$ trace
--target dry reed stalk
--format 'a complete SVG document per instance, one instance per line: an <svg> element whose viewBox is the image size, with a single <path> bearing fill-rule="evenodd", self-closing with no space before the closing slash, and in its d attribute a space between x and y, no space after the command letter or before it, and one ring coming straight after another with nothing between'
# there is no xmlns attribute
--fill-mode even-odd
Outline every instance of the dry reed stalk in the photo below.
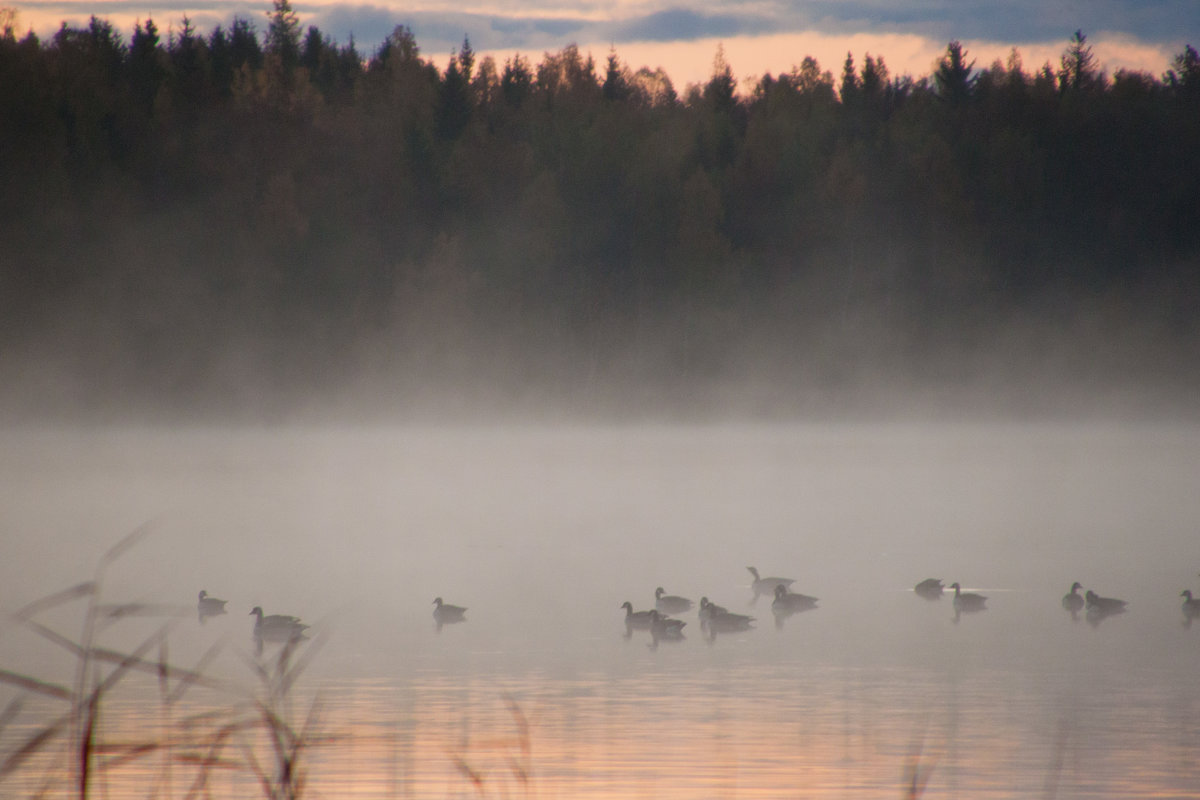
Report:
<svg viewBox="0 0 1200 800"><path fill-rule="evenodd" d="M147 523L126 536L101 557L93 579L51 594L22 607L11 619L65 651L76 661L72 685L63 686L0 668L0 683L70 704L67 712L43 726L0 761L0 781L13 775L34 756L61 739L68 754L72 791L80 800L89 800L95 787L105 796L107 775L117 767L161 753L163 758L156 797L170 797L173 763L193 765L198 771L186 798L209 797L209 776L213 769L232 769L249 772L258 779L268 800L298 800L306 786L301 757L316 741L320 705L315 701L298 733L288 722L292 688L326 638L323 632L313 646L297 654L300 641L288 642L269 669L255 663L255 672L268 690L265 704L234 684L206 676L205 671L225 645L219 641L206 651L194 669L183 669L170 663L168 637L175 624L191 612L182 606L137 602L100 602L106 568L144 538L153 528ZM105 697L132 672L150 675L156 680L162 721L156 739L108 744L100 738L100 716ZM131 617L164 617L168 618L129 653L99 646L98 633ZM176 723L170 709L194 686L216 690L231 699L230 707L187 717ZM275 776L268 776L250 747L240 762L222 756L230 741L254 730L268 732ZM80 599L86 601L79 641L63 635L34 618L44 613ZM0 713L0 730L12 722L23 705L19 696ZM213 733L196 738L194 727L207 722L221 723ZM45 797L56 781L52 773L32 797ZM200 748L200 755L189 753L188 748ZM157 658L148 654L157 647Z"/></svg>

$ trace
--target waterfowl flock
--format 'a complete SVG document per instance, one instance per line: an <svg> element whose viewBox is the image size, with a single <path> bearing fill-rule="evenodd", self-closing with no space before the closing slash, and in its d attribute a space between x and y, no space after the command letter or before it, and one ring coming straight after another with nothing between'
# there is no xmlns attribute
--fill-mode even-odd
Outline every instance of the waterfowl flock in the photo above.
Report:
<svg viewBox="0 0 1200 800"><path fill-rule="evenodd" d="M687 622L674 616L691 611L697 604L687 597L668 594L661 585L654 590L654 607L637 611L631 601L623 601L625 637L630 638L635 630L650 632L653 648L660 642L682 642ZM819 608L819 598L790 590L794 579L775 577L762 578L755 567L747 567L752 576L750 604L754 604L762 594L772 595L771 611L778 629L788 617ZM1101 595L1090 589L1081 594L1082 584L1076 580L1061 599L1061 606L1076 621L1082 612L1093 627L1106 619L1126 612L1130 604L1125 600ZM255 619L251 635L260 652L265 642L297 644L307 639L309 626L294 616L280 614L266 615L261 606L256 606L249 612ZM701 595L696 612L701 634L711 642L720 634L747 632L755 629L757 620L754 616L733 612ZM988 596L964 590L958 580L947 585L939 578L926 578L912 587L915 595L930 601L939 600L948 588L953 590L954 621L958 622L961 616L988 610ZM440 632L443 626L466 622L466 607L447 603L440 596L433 599L435 628ZM203 623L210 617L226 614L228 601L216 598L201 589L197 602L198 620ZM1181 591L1184 626L1190 627L1192 620L1200 618L1200 600L1189 588Z"/></svg>
<svg viewBox="0 0 1200 800"><path fill-rule="evenodd" d="M287 615L266 615L261 606L254 606L248 615L256 617L250 635L260 654L265 643L288 643L295 644L308 638L307 630L310 626L302 622L298 617ZM203 589L198 593L197 606L197 615L199 623L204 624L208 618L227 614L227 601L210 595Z"/></svg>

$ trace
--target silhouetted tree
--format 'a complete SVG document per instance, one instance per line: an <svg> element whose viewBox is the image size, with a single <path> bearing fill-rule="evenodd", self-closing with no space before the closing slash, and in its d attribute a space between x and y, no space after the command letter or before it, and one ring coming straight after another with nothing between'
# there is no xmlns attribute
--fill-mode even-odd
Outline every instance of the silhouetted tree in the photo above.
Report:
<svg viewBox="0 0 1200 800"><path fill-rule="evenodd" d="M512 107L519 107L532 95L533 85L533 74L526 59L518 53L506 60L500 81L501 94L505 102Z"/></svg>
<svg viewBox="0 0 1200 800"><path fill-rule="evenodd" d="M273 0L273 10L267 14L269 22L265 38L265 52L277 58L285 74L289 74L299 64L300 54L300 24L299 17L292 7L289 0Z"/></svg>
<svg viewBox="0 0 1200 800"><path fill-rule="evenodd" d="M1096 65L1096 58L1082 31L1077 30L1072 36L1061 58L1061 65L1058 75L1060 90L1064 92L1077 92L1090 90L1099 86L1101 82L1101 76Z"/></svg>
<svg viewBox="0 0 1200 800"><path fill-rule="evenodd" d="M152 115L154 102L166 74L164 55L159 46L159 37L157 28L152 19L147 19L144 27L139 21L135 26L134 32L130 45L128 58L131 87L137 103L147 115Z"/></svg>
<svg viewBox="0 0 1200 800"><path fill-rule="evenodd" d="M952 106L961 105L970 98L976 80L972 74L975 61L966 62L966 52L959 41L953 41L948 44L946 54L939 61L934 74L934 79L938 96Z"/></svg>
<svg viewBox="0 0 1200 800"><path fill-rule="evenodd" d="M1200 55L1191 45L1187 45L1184 50L1173 59L1171 68L1164 74L1164 81L1175 96L1190 102L1200 101Z"/></svg>
<svg viewBox="0 0 1200 800"><path fill-rule="evenodd" d="M604 98L611 102L625 102L632 96L633 91L627 69L622 63L614 50L610 50L606 63L605 79L602 88Z"/></svg>

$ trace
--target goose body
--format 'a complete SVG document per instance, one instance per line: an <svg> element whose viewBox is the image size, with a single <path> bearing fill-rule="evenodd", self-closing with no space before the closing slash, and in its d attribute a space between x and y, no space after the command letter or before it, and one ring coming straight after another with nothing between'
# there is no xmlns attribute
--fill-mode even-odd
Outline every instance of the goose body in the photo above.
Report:
<svg viewBox="0 0 1200 800"><path fill-rule="evenodd" d="M818 599L804 594L790 592L786 586L780 585L775 588L775 595L772 604L772 611L777 615L787 615L817 608Z"/></svg>
<svg viewBox="0 0 1200 800"><path fill-rule="evenodd" d="M794 579L775 577L760 577L758 570L752 566L747 568L753 577L751 586L755 596L756 601L759 595L765 595L774 596L775 591L778 586L790 587Z"/></svg>
<svg viewBox="0 0 1200 800"><path fill-rule="evenodd" d="M433 616L439 630L444 625L465 622L465 614L468 608L455 605L444 603L442 597L436 597L433 602L434 606Z"/></svg>
<svg viewBox="0 0 1200 800"><path fill-rule="evenodd" d="M986 610L986 605L987 597L976 593L962 593L960 583L956 582L949 587L955 589L954 604L956 612L966 613Z"/></svg>
<svg viewBox="0 0 1200 800"><path fill-rule="evenodd" d="M308 625L301 623L298 617L286 615L265 615L260 606L255 606L249 614L257 617L253 632L254 638L259 641L286 642L304 638Z"/></svg>
<svg viewBox="0 0 1200 800"><path fill-rule="evenodd" d="M939 599L942 595L944 590L944 585L940 579L928 578L918 583L914 588L914 592L918 595L926 599L933 600Z"/></svg>
<svg viewBox="0 0 1200 800"><path fill-rule="evenodd" d="M1196 618L1200 618L1200 598L1193 598L1191 590L1183 590L1180 596L1185 598L1182 604L1182 610L1185 617L1189 620Z"/></svg>
<svg viewBox="0 0 1200 800"><path fill-rule="evenodd" d="M707 622L707 627L710 634L744 631L752 629L754 625L754 617L725 611L715 612L710 613Z"/></svg>
<svg viewBox="0 0 1200 800"><path fill-rule="evenodd" d="M205 590L200 590L198 597L198 604L197 608L200 621L203 622L208 616L215 616L227 613L225 606L227 601L218 599L214 597L209 596Z"/></svg>
<svg viewBox="0 0 1200 800"><path fill-rule="evenodd" d="M1118 613L1125 610L1128 604L1127 601L1114 598L1099 596L1089 589L1085 594L1085 599L1087 610L1107 614Z"/></svg>
<svg viewBox="0 0 1200 800"><path fill-rule="evenodd" d="M672 595L666 595L664 588L660 586L656 588L655 592L656 602L656 610L664 614L683 613L689 611L694 605L693 601L684 597Z"/></svg>
<svg viewBox="0 0 1200 800"><path fill-rule="evenodd" d="M625 620L626 629L650 629L653 619L652 614L656 613L656 610L634 611L631 602L625 601L621 607L626 611Z"/></svg>
<svg viewBox="0 0 1200 800"><path fill-rule="evenodd" d="M1062 598L1062 607L1074 615L1083 609L1085 604L1085 598L1077 592L1083 586L1078 582L1074 582L1071 587L1069 593Z"/></svg>

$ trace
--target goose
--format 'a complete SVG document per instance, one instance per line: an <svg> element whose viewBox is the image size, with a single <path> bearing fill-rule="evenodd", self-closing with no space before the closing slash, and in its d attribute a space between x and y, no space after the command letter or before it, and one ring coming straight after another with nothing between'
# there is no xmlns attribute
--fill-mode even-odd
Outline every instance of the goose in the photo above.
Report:
<svg viewBox="0 0 1200 800"><path fill-rule="evenodd" d="M1085 598L1077 593L1083 586L1078 582L1074 582L1070 588L1070 592L1062 597L1062 607L1074 616L1085 607Z"/></svg>
<svg viewBox="0 0 1200 800"><path fill-rule="evenodd" d="M261 606L255 606L249 614L257 617L253 632L254 638L260 642L265 641L280 642L297 640L305 637L305 632L309 626L300 622L299 618L287 615L265 615Z"/></svg>
<svg viewBox="0 0 1200 800"><path fill-rule="evenodd" d="M777 586L781 586L789 587L794 581L793 579L774 577L761 578L758 571L754 566L746 567L753 577L753 581L751 587L754 592L754 599L750 602L755 602L760 595L769 595L773 596Z"/></svg>
<svg viewBox="0 0 1200 800"><path fill-rule="evenodd" d="M683 638L682 629L686 625L685 621L672 618L660 613L656 608L647 612L650 616L650 629L652 636L656 639L667 639L671 640Z"/></svg>
<svg viewBox="0 0 1200 800"><path fill-rule="evenodd" d="M633 611L632 603L626 600L621 607L626 611L625 624L627 629L650 629L652 622L652 614L655 610L639 611Z"/></svg>
<svg viewBox="0 0 1200 800"><path fill-rule="evenodd" d="M1127 601L1114 598L1104 597L1096 595L1093 591L1089 590L1085 593L1086 606L1089 612L1108 614L1119 613L1125 610L1128 604Z"/></svg>
<svg viewBox="0 0 1200 800"><path fill-rule="evenodd" d="M207 617L219 615L228 613L225 608L227 601L218 599L214 597L209 596L205 590L200 590L198 597L198 614L200 622L204 622Z"/></svg>
<svg viewBox="0 0 1200 800"><path fill-rule="evenodd" d="M465 613L468 608L444 603L440 596L434 599L433 603L435 607L433 614L436 623L439 630L444 625L465 622Z"/></svg>
<svg viewBox="0 0 1200 800"><path fill-rule="evenodd" d="M940 599L944 590L944 585L940 579L928 578L918 583L914 588L914 592L919 596L929 600L933 600Z"/></svg>
<svg viewBox="0 0 1200 800"><path fill-rule="evenodd" d="M754 617L725 611L710 613L707 622L707 627L711 637L718 632L722 633L744 631L752 629L754 625Z"/></svg>
<svg viewBox="0 0 1200 800"><path fill-rule="evenodd" d="M986 596L973 593L962 593L960 583L954 582L949 586L955 590L954 605L956 612L968 613L986 610Z"/></svg>
<svg viewBox="0 0 1200 800"><path fill-rule="evenodd" d="M706 624L709 618L715 614L725 614L729 613L727 608L718 605L711 602L705 596L700 599L698 615L702 625Z"/></svg>
<svg viewBox="0 0 1200 800"><path fill-rule="evenodd" d="M1185 590L1181 592L1180 596L1186 598L1182 604L1182 611L1187 619L1200 618L1200 598L1193 598L1191 590Z"/></svg>
<svg viewBox="0 0 1200 800"><path fill-rule="evenodd" d="M772 611L777 615L787 615L817 608L818 599L804 594L790 592L786 586L780 585L775 588L775 595L772 605Z"/></svg>
<svg viewBox="0 0 1200 800"><path fill-rule="evenodd" d="M665 590L661 586L656 588L655 592L656 602L656 610L665 614L682 613L690 610L694 604L692 600L684 597L664 594Z"/></svg>

